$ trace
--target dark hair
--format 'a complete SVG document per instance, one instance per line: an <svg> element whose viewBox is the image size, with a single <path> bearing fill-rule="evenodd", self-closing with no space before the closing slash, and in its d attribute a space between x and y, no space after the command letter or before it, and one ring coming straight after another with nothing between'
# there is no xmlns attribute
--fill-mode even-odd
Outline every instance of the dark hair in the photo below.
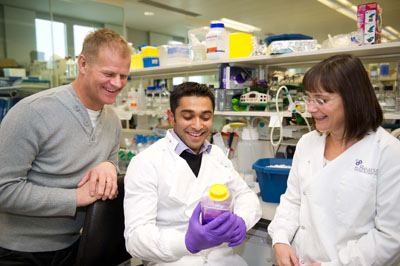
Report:
<svg viewBox="0 0 400 266"><path fill-rule="evenodd" d="M207 97L211 100L212 104L213 110L215 109L215 97L212 91L206 85L197 83L195 82L185 82L175 87L170 96L170 107L171 111L175 116L175 111L178 106L179 100L181 98L185 96Z"/></svg>
<svg viewBox="0 0 400 266"><path fill-rule="evenodd" d="M344 108L345 122L343 140L347 142L353 139L361 139L372 129L374 132L380 126L383 120L383 114L366 71L362 63L358 57L348 54L343 54L330 57L315 65L307 71L303 79L304 88L309 92L319 92L324 91L330 93L337 93L341 96Z"/></svg>
<svg viewBox="0 0 400 266"><path fill-rule="evenodd" d="M83 54L89 62L94 61L98 54L98 52L101 47L105 47L109 48L114 49L119 52L120 57L130 57L131 51L132 53L132 48L128 44L124 38L118 33L112 30L104 28L100 28L90 33L85 37L82 48L81 54Z"/></svg>

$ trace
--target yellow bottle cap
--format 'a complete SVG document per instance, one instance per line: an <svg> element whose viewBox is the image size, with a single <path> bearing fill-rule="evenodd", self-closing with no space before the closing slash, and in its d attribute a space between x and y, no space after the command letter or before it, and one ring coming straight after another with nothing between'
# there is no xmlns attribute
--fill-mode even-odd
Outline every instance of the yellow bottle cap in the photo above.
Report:
<svg viewBox="0 0 400 266"><path fill-rule="evenodd" d="M222 184L215 184L211 186L209 192L209 198L215 201L222 201L226 200L229 196L229 192L226 186Z"/></svg>

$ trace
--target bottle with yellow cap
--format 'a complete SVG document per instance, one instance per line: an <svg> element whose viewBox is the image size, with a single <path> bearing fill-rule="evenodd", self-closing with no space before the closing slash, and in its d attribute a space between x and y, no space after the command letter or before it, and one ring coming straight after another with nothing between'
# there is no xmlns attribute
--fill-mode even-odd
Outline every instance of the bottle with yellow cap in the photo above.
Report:
<svg viewBox="0 0 400 266"><path fill-rule="evenodd" d="M203 197L201 202L202 218L202 223L203 225L208 223L223 213L228 212L232 213L233 207L233 197L225 185L221 184L215 184L210 187L210 189L206 191Z"/></svg>

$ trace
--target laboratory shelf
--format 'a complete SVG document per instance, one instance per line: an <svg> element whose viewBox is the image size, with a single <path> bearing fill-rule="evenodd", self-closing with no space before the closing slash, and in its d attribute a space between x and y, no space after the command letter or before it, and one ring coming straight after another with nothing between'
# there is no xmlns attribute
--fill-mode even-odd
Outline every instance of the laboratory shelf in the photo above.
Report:
<svg viewBox="0 0 400 266"><path fill-rule="evenodd" d="M161 118L166 118L167 116L167 110L162 110L158 111L154 110L136 111L127 111L114 108L114 110L121 121L122 120L129 120L131 119L133 115L144 116L151 116Z"/></svg>
<svg viewBox="0 0 400 266"><path fill-rule="evenodd" d="M225 116L246 117L267 117L276 116L277 114L276 112L258 111L217 111L213 114L220 116ZM400 119L400 113L388 112L384 114L384 119L392 119L397 120L395 119ZM282 117L291 117L292 112L281 112L280 115ZM311 118L311 116L308 112L303 115L307 118Z"/></svg>
<svg viewBox="0 0 400 266"><path fill-rule="evenodd" d="M248 117L266 117L277 116L277 112L259 111L217 111L216 110L215 115L222 116L229 116ZM280 115L282 117L291 117L293 113L289 112L281 112ZM308 118L312 116L311 115L307 113L303 115Z"/></svg>
<svg viewBox="0 0 400 266"><path fill-rule="evenodd" d="M229 63L230 65L251 66L256 67L269 66L267 67L275 66L296 67L309 66L333 55L349 53L359 57L366 63L372 62L376 63L396 60L400 60L400 42L386 43L371 45L331 49L323 49L315 51L301 52L272 55L265 55L231 59L227 60L194 62L187 64L183 64L167 66L153 67L134 70L130 72L131 77L135 79L140 78L145 78L182 75L200 73L214 73L218 71L219 67L222 63Z"/></svg>
<svg viewBox="0 0 400 266"><path fill-rule="evenodd" d="M388 113L384 113L384 119L391 119L395 120L400 119L400 113L386 112Z"/></svg>

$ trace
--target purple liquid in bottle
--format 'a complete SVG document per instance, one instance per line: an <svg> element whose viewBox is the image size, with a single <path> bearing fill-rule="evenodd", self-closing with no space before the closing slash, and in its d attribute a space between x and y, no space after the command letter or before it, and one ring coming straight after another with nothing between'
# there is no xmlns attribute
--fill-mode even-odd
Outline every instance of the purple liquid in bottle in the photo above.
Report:
<svg viewBox="0 0 400 266"><path fill-rule="evenodd" d="M232 213L232 199L233 199L225 185L219 184L215 184L209 188L211 189L205 193L202 199L201 205L202 209L202 224L204 225L212 221L213 219L226 212Z"/></svg>

